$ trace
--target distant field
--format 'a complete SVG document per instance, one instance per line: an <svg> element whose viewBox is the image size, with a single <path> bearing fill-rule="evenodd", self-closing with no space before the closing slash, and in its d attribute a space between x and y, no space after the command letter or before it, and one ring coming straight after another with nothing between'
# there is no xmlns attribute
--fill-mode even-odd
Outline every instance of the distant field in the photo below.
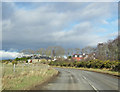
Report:
<svg viewBox="0 0 120 92"><path fill-rule="evenodd" d="M57 72L56 70L52 68L47 65L43 64L28 64L30 65L20 64L16 65L15 71L14 72L13 65L11 64L4 64L3 67L4 67L3 70L3 77L2 79L3 85L2 89L7 90L26 90L32 87L34 87L34 86L43 82L54 75L58 73Z"/></svg>

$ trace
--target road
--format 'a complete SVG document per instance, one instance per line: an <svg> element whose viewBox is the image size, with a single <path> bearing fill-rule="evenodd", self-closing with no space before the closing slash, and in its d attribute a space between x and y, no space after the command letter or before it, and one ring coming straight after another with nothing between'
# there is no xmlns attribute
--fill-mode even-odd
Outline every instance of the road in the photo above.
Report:
<svg viewBox="0 0 120 92"><path fill-rule="evenodd" d="M54 79L54 80L43 86L38 90L94 90L95 92L99 92L99 90L102 90L102 92L105 90L118 90L118 82L120 82L120 80L119 80L116 78L112 76L105 74L98 73L94 72L86 71L76 69L72 69L58 68L54 68L57 69L60 73L57 78Z"/></svg>

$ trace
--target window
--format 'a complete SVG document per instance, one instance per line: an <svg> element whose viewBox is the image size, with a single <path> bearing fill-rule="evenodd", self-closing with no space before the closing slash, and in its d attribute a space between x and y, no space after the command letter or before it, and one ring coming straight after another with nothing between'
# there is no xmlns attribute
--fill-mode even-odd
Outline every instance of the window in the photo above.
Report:
<svg viewBox="0 0 120 92"><path fill-rule="evenodd" d="M74 56L77 57L77 55Z"/></svg>
<svg viewBox="0 0 120 92"><path fill-rule="evenodd" d="M79 56L82 57L82 55Z"/></svg>

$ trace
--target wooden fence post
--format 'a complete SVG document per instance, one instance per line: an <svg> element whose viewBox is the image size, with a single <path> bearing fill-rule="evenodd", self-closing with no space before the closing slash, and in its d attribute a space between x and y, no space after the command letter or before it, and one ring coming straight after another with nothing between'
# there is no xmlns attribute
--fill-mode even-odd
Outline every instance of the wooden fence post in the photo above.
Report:
<svg viewBox="0 0 120 92"><path fill-rule="evenodd" d="M15 71L15 63L13 67L14 73Z"/></svg>

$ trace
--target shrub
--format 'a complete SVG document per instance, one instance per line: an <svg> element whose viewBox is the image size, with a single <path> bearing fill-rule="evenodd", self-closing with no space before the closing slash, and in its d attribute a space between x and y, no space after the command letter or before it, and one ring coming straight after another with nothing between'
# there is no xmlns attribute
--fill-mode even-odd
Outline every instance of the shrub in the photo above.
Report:
<svg viewBox="0 0 120 92"><path fill-rule="evenodd" d="M120 62L116 62L115 65L111 70L116 71L120 71Z"/></svg>
<svg viewBox="0 0 120 92"><path fill-rule="evenodd" d="M96 59L95 60L85 61L57 61L51 62L48 64L53 65L59 66L70 67L83 67L92 68L96 68L100 69L105 68L110 69L116 71L120 70L120 66L119 68L120 64L120 62L116 61L112 61L108 60L104 61Z"/></svg>
<svg viewBox="0 0 120 92"><path fill-rule="evenodd" d="M68 59L71 59L72 57L73 56L68 56Z"/></svg>
<svg viewBox="0 0 120 92"><path fill-rule="evenodd" d="M18 62L14 60L15 61L12 61L13 66L14 64L17 65L18 63Z"/></svg>
<svg viewBox="0 0 120 92"><path fill-rule="evenodd" d="M8 64L9 62L10 61L6 61L5 64Z"/></svg>
<svg viewBox="0 0 120 92"><path fill-rule="evenodd" d="M81 62L76 62L76 67L82 67Z"/></svg>
<svg viewBox="0 0 120 92"><path fill-rule="evenodd" d="M111 68L111 65L109 60L105 61L104 60L104 64L105 68Z"/></svg>
<svg viewBox="0 0 120 92"><path fill-rule="evenodd" d="M88 61L86 65L87 68L91 68L91 61ZM85 62L86 62L86 61L85 60Z"/></svg>
<svg viewBox="0 0 120 92"><path fill-rule="evenodd" d="M48 61L44 59L43 58L40 62L44 64L47 64L48 62Z"/></svg>

